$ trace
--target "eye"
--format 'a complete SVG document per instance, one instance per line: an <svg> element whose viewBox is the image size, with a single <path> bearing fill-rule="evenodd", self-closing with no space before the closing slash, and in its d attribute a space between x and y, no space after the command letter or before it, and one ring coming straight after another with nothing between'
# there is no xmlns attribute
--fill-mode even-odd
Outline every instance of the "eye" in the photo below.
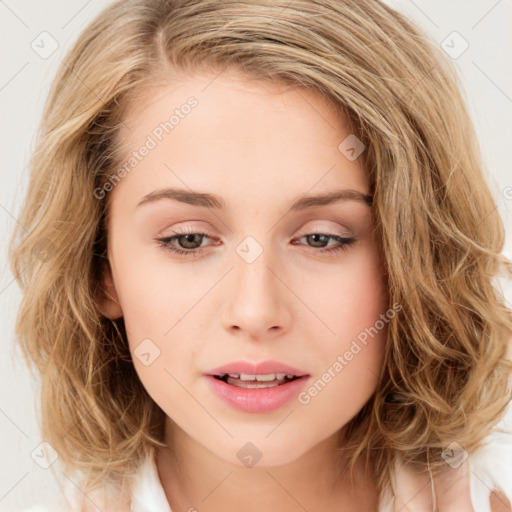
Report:
<svg viewBox="0 0 512 512"><path fill-rule="evenodd" d="M196 257L202 250L200 248L202 239L207 238L211 238L205 233L188 231L182 232L174 231L173 236L155 239L159 242L161 246L170 251L181 256L189 256ZM177 241L180 246L177 246L173 243Z"/></svg>
<svg viewBox="0 0 512 512"><path fill-rule="evenodd" d="M344 237L337 235L321 233L310 233L312 234L307 234L299 238L298 240L306 239L309 244L314 244L309 247L318 247L321 249L315 252L326 253L336 253L339 251L344 251L348 250L349 245L356 241L356 237ZM329 240L333 240L339 244L326 249Z"/></svg>
<svg viewBox="0 0 512 512"><path fill-rule="evenodd" d="M156 238L156 241L164 248L177 255L187 257L187 256L194 257L200 255L203 251L201 243L205 238L211 238L206 233L189 231L181 232L175 231L172 236L161 238ZM338 235L321 233L313 233L304 235L297 240L306 239L308 244L313 244L309 247L320 249L316 252L331 254L348 250L348 246L356 241L356 237L342 237ZM329 241L338 242L333 246L329 247Z"/></svg>

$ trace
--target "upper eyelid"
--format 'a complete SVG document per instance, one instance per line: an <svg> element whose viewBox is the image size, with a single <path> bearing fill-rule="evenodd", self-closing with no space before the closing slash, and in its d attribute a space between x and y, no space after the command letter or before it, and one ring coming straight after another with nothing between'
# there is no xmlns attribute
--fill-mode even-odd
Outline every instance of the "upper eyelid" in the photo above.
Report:
<svg viewBox="0 0 512 512"><path fill-rule="evenodd" d="M333 239L339 238L348 240L357 239L355 235L348 233L340 234L332 232L328 230L323 231L319 230L317 231L307 231L292 238L292 241L300 240L300 239L314 234L318 234L325 235ZM206 237L215 242L219 241L218 239L201 230L197 230L195 231L191 230L182 232L178 231L174 232L166 236L159 237L158 240L175 240L180 237L192 234L201 236ZM194 250L197 250L203 248L202 246Z"/></svg>
<svg viewBox="0 0 512 512"><path fill-rule="evenodd" d="M354 236L354 234L348 231L342 233L338 233L332 230L326 229L314 229L310 230L304 230L301 234L296 236L295 238L300 238L307 235L316 234L322 234L332 236L336 236L345 237L349 238ZM197 234L205 236L211 239L216 239L217 237L211 235L205 230L198 229L194 230L186 230L182 231L178 229L179 230L174 231L167 235L162 235L161 238L168 238L184 236L190 234Z"/></svg>
<svg viewBox="0 0 512 512"><path fill-rule="evenodd" d="M341 236L352 237L356 235L351 228L339 225L343 231L339 233L336 229L325 227L316 227L309 229L301 229L302 233L304 233L299 236L303 236L311 234L326 234L336 236ZM169 235L162 235L163 237L168 238L174 236L180 236L188 234L204 234L209 237L214 239L216 237L209 234L209 230L198 227L192 227L186 226L182 228L177 228L172 231ZM330 222L336 222L335 220Z"/></svg>

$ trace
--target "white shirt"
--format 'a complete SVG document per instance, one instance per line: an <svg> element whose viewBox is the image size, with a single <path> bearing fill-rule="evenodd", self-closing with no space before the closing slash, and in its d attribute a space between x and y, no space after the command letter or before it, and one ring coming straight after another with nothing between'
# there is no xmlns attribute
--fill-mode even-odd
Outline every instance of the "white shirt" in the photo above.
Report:
<svg viewBox="0 0 512 512"><path fill-rule="evenodd" d="M466 459L465 463L469 462L470 474L470 498L476 512L491 512L489 497L492 489L500 489L512 504L512 435L493 431L486 439L486 444ZM172 512L165 495L158 473L154 457L148 457L137 471L132 494L131 512ZM381 500L379 507L379 512L392 512L394 499L389 492ZM67 493L70 504L63 508L66 512L81 512L74 503L74 495L78 496L78 491L70 489ZM61 512L53 508L36 506L22 512ZM498 426L510 428L505 417Z"/></svg>

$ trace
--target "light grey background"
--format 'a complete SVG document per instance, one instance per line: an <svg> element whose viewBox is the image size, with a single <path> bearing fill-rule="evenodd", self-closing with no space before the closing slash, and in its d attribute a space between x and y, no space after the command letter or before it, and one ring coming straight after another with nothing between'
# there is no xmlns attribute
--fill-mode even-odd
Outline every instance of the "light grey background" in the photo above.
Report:
<svg viewBox="0 0 512 512"><path fill-rule="evenodd" d="M107 0L49 0L42 2L34 0L0 0L0 38L1 58L0 92L1 146L0 228L2 234L0 252L0 322L2 335L0 365L1 384L0 391L0 511L12 511L34 503L46 503L55 492L51 470L59 471L58 462L48 470L41 469L30 457L42 440L37 425L38 389L37 382L31 379L18 351L14 350L14 321L21 294L8 267L6 257L7 242L13 227L26 189L28 175L26 166L49 85L59 63L84 26L111 1ZM511 34L512 0L430 0L388 0L389 4L408 14L422 26L439 45L456 30L469 44L468 49L454 60L463 79L469 107L475 123L490 176L489 181L507 230L506 255L512 256L511 228L512 192L512 156L511 123L512 117ZM40 56L31 46L35 46L40 53L51 50L51 39L41 32L48 32L59 44L54 54ZM502 283L508 302L512 303L511 284ZM451 35L447 42L454 40L455 49L460 48L460 37Z"/></svg>

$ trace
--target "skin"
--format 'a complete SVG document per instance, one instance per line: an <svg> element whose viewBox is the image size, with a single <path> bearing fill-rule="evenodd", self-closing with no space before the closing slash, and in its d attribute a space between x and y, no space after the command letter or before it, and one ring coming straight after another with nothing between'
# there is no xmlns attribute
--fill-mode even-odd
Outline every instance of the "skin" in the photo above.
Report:
<svg viewBox="0 0 512 512"><path fill-rule="evenodd" d="M266 510L308 511L333 510L377 510L375 475L359 467L355 487L335 472L345 464L336 458L336 433L352 419L373 394L383 362L386 326L306 405L293 400L276 411L258 414L234 410L211 392L203 372L234 360L260 361L270 359L284 362L310 373L312 383L321 377L363 329L371 327L388 308L382 261L370 206L350 200L290 213L290 204L299 197L348 188L369 194L367 175L359 158L351 162L337 147L351 132L325 99L304 89L250 79L231 68L220 74L202 69L186 75L170 70L168 82L130 104L119 138L127 158L170 113L193 95L199 104L109 192L108 251L110 266L104 277L109 297L102 306L105 315L113 319L123 316L132 353L145 338L161 352L148 367L134 356L134 366L147 392L167 415L165 431L166 448L157 451L157 468L172 511L221 512L239 507L246 512ZM145 195L168 186L220 195L227 207L219 210L164 199L137 206ZM154 240L188 228L193 233L204 232L209 236L193 240L175 239L172 245L187 250L194 242L203 249L197 257L175 255ZM356 238L356 242L335 253L322 253L321 245L305 235L316 233ZM247 236L253 237L264 252L250 264L235 251ZM252 467L246 467L236 454L249 441L261 452L261 459ZM334 238L323 243L329 248L339 245Z"/></svg>

